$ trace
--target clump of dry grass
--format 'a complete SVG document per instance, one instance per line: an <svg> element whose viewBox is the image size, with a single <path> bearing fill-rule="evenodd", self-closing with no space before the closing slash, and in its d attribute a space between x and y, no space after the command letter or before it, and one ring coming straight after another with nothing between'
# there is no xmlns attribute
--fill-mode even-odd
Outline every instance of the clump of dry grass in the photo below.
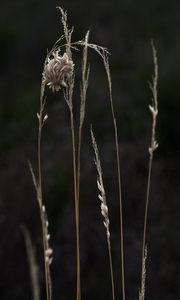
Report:
<svg viewBox="0 0 180 300"><path fill-rule="evenodd" d="M46 99L44 96L46 85L51 88L53 92L58 92L62 87L64 98L68 107L70 115L70 119L72 142L73 171L74 183L74 191L76 227L77 263L77 290L76 299L81 300L81 287L80 264L79 235L79 202L80 180L80 166L81 150L82 130L85 117L86 99L90 69L88 65L88 48L95 50L99 54L103 61L107 78L114 129L117 161L117 169L119 192L120 222L121 263L122 281L122 292L123 300L125 299L124 265L123 242L123 216L122 207L121 184L120 167L119 148L118 135L112 95L112 85L108 57L108 52L104 47L89 43L89 30L86 34L84 39L76 42L71 42L72 38L73 28L69 30L67 23L67 14L62 8L58 7L61 14L61 19L64 30L64 35L58 39L51 51L46 54L42 76L40 99L40 109L37 115L39 123L38 138L38 184L37 182L30 163L29 164L35 188L40 209L42 228L44 256L44 260L46 287L46 300L52 300L52 288L50 272L50 266L52 262L52 250L49 245L50 236L48 232L48 221L45 207L43 203L42 190L41 167L41 145L42 127L47 119L47 115L43 115ZM149 163L149 167L144 227L142 254L142 265L141 288L139 295L139 300L144 300L145 292L145 276L146 272L145 263L147 256L147 248L145 247L146 235L147 214L148 210L149 196L153 155L154 150L158 147L155 137L156 120L158 111L157 104L157 90L158 68L156 52L152 42L152 44L155 74L153 78L153 83L150 87L154 98L153 103L149 108L153 117L151 145L149 149L150 158ZM102 173L98 149L92 129L91 130L91 137L95 155L95 163L98 174L97 184L100 194L98 196L101 202L101 212L104 217L104 224L106 231L108 245L112 288L112 298L115 300L115 296L112 261L111 250L108 210L105 191L102 178ZM82 64L82 76L80 88L80 99L81 97L78 141L75 140L73 105L73 93L75 81L75 66L73 61L72 50L76 50L78 46L83 47ZM62 46L58 44L65 38L65 42ZM62 47L65 47L65 52L61 56ZM77 158L76 155L76 143L78 145ZM28 233L24 230L27 241Z"/></svg>
<svg viewBox="0 0 180 300"><path fill-rule="evenodd" d="M71 41L73 29L69 30L67 23L67 15L62 8L58 7L61 13L61 19L64 30L64 35L56 42L51 51L47 53L42 74L41 90L40 97L40 110L37 114L39 123L38 140L38 165L39 175L38 186L31 166L30 168L37 194L37 198L39 203L41 215L42 228L43 238L44 258L46 285L46 290L47 300L51 300L51 285L49 265L51 261L49 257L49 246L47 236L47 225L45 209L42 198L41 160L41 142L42 128L47 118L47 115L43 116L43 112L47 98L44 98L45 88L46 85L53 89L51 91L59 91L62 85L63 89L64 98L68 106L70 114L70 118L72 141L73 166L74 184L75 213L76 219L76 233L77 255L77 300L81 299L80 268L79 234L79 197L80 175L80 163L81 143L82 129L85 115L86 95L88 85L89 73L90 69L87 66L87 51L88 47L93 49L104 59L108 52L106 49L97 45L88 43L89 35L89 30L86 34L84 39L73 43ZM83 50L82 69L82 78L80 95L81 97L79 129L78 142L78 155L77 162L75 155L76 150L75 145L74 121L73 108L73 101L74 79L75 75L74 70L74 65L72 57L72 49L76 49L76 46L81 46L85 49ZM59 55L62 47L66 47L63 56ZM65 40L65 44L59 46L58 43L64 38Z"/></svg>

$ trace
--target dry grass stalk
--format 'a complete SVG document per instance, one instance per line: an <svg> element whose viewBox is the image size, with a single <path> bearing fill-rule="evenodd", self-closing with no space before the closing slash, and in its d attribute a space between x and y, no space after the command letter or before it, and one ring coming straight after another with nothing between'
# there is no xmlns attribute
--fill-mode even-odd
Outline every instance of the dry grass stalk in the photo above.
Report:
<svg viewBox="0 0 180 300"><path fill-rule="evenodd" d="M149 152L150 156L149 160L148 181L147 185L146 204L145 210L144 225L143 239L142 256L142 262L141 281L141 293L140 300L143 300L143 294L142 292L144 288L145 290L143 279L144 274L143 276L144 271L143 269L145 253L146 234L147 220L147 216L149 200L151 177L152 163L154 150L156 150L158 146L157 142L155 139L155 135L156 123L158 111L157 91L158 73L158 63L157 59L156 50L152 40L151 44L153 53L154 71L154 75L152 78L153 81L151 85L150 83L150 88L152 91L153 97L153 101L152 105L149 105L149 108L152 114L153 119L152 126L151 145L149 148Z"/></svg>
<svg viewBox="0 0 180 300"><path fill-rule="evenodd" d="M42 187L41 168L41 140L42 128L47 118L46 114L43 118L43 112L46 101L44 98L45 84L42 79L41 85L40 102L40 110L38 114L37 112L37 117L39 122L38 139L38 167L39 179L39 183L37 192L37 196L40 207L41 222L42 226L43 242L44 262L45 272L46 290L46 294L47 300L51 300L50 289L49 290L48 277L48 266L46 260L46 239L45 232L46 230L44 226L44 215L43 208L42 191ZM44 73L49 56L50 58L51 53L48 53L46 57L44 64L44 68L43 71ZM36 186L37 188L37 183Z"/></svg>
<svg viewBox="0 0 180 300"><path fill-rule="evenodd" d="M40 113L36 116L38 116L39 123L38 140L38 161L39 181L39 185L37 198L39 197L40 210L42 227L43 238L43 242L44 260L45 271L46 287L46 292L47 300L50 300L50 292L48 282L48 267L46 259L46 239L45 232L46 230L44 226L45 221L44 220L43 202L42 197L42 188L41 169L41 138L42 128L44 124L44 122L46 118L44 117L43 119L43 111L45 103L45 102L43 99L45 87L44 83L42 81L41 86L40 106ZM45 62L46 64L46 59Z"/></svg>
<svg viewBox="0 0 180 300"><path fill-rule="evenodd" d="M114 285L113 273L112 262L111 248L110 237L109 224L110 224L108 216L108 208L106 202L106 195L103 183L102 174L101 164L100 162L99 153L93 132L91 127L91 133L92 145L94 149L95 154L95 158L94 159L98 174L97 183L98 188L100 192L100 193L98 196L101 202L101 213L105 219L105 220L103 223L106 229L107 240L108 244L109 257L110 263L111 278L112 286L112 294L113 300L115 300Z"/></svg>
<svg viewBox="0 0 180 300"><path fill-rule="evenodd" d="M72 60L71 44L71 39L73 31L73 27L70 31L68 28L67 19L67 14L62 8L58 6L57 8L60 10L61 14L62 18L61 16L61 21L63 25L64 31L64 36L66 40L66 52L70 60L71 58Z"/></svg>
<svg viewBox="0 0 180 300"><path fill-rule="evenodd" d="M122 283L122 288L123 300L125 300L125 293L124 266L124 254L123 235L123 220L122 201L121 182L120 164L119 149L118 135L116 121L114 110L113 100L112 95L112 83L111 78L109 65L108 56L106 52L104 52L103 55L103 60L107 76L109 88L109 93L111 106L111 110L113 119L114 129L115 136L116 152L117 163L118 179L119 196L120 212L120 230L121 236L120 234L121 246L121 263Z"/></svg>
<svg viewBox="0 0 180 300"><path fill-rule="evenodd" d="M52 254L53 252L52 248L49 247L50 234L48 233L48 229L49 223L47 217L47 215L46 210L44 205L43 207L44 219L44 223L45 239L45 245L46 249L45 254L47 269L48 286L49 290L49 299L51 300L52 298L52 284L50 270L50 266L52 262Z"/></svg>
<svg viewBox="0 0 180 300"><path fill-rule="evenodd" d="M30 236L28 231L24 224L21 224L21 228L24 236L26 247L27 254L29 265L30 273L31 285L33 296L33 300L40 300L40 289L38 275L38 270L36 262L35 252Z"/></svg>
<svg viewBox="0 0 180 300"><path fill-rule="evenodd" d="M89 31L88 31L85 37L85 43L83 51L82 70L82 81L80 85L80 95L81 99L80 112L80 118L79 131L78 150L78 161L77 180L77 193L78 205L79 203L79 195L80 177L80 162L81 146L82 132L82 128L84 121L85 115L86 97L87 90L88 86L89 75L90 71L90 67L87 68L87 57L88 57L87 53L88 47Z"/></svg>
<svg viewBox="0 0 180 300"><path fill-rule="evenodd" d="M81 293L80 272L80 259L79 238L79 203L77 195L77 170L76 166L75 147L75 139L74 126L73 105L72 99L74 86L74 78L75 76L73 72L70 77L68 79L68 83L65 89L64 94L65 99L68 105L70 111L71 133L72 137L73 159L74 184L75 209L76 225L76 235L77 257L77 297L76 295L77 300L81 300ZM61 19L64 29L64 34L66 41L66 52L69 59L72 60L71 43L71 38L73 30L73 29L69 31L68 29L67 20L67 15L63 10L62 8L58 7L61 13L62 18Z"/></svg>
<svg viewBox="0 0 180 300"><path fill-rule="evenodd" d="M146 272L146 267L147 251L147 244L145 247L145 251L143 261L143 284L141 288L141 291L139 293L139 300L142 300L140 299L144 300L145 298L145 288Z"/></svg>
<svg viewBox="0 0 180 300"><path fill-rule="evenodd" d="M53 299L52 298L52 285L50 271L50 266L52 262L52 256L53 251L49 246L50 235L48 232L48 224L49 226L46 210L44 204L42 208L43 212L43 220L41 215L41 219L43 224L43 229L45 241L45 250L44 255L45 259L45 263L47 274L47 278L48 294L49 300ZM40 215L41 213L41 202L40 193L40 189L37 183L32 167L30 162L28 161L29 166L33 181L36 190L37 198L40 210Z"/></svg>

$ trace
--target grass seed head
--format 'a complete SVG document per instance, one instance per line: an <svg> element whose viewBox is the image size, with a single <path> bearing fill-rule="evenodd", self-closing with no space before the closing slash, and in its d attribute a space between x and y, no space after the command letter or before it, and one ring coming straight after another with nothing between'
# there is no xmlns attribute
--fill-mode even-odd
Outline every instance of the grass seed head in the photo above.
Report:
<svg viewBox="0 0 180 300"><path fill-rule="evenodd" d="M43 74L43 83L48 85L52 89L53 93L56 89L57 92L61 87L59 86L63 86L66 87L67 85L65 80L71 77L73 73L74 65L72 60L69 60L68 56L65 52L61 57L58 53L58 51L56 51L52 53L52 59L48 58L44 68Z"/></svg>

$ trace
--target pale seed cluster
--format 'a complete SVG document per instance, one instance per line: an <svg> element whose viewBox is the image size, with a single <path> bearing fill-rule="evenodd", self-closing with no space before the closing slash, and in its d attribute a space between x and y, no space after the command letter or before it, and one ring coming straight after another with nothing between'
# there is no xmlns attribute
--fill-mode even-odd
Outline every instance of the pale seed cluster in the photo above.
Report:
<svg viewBox="0 0 180 300"><path fill-rule="evenodd" d="M149 108L152 114L153 118L153 127L152 129L153 139L151 147L149 147L149 154L152 155L154 150L156 150L158 147L159 146L156 140L155 139L155 130L156 118L158 113L158 109L154 106L149 105Z"/></svg>
<svg viewBox="0 0 180 300"><path fill-rule="evenodd" d="M45 249L46 261L49 267L52 262L52 258L53 260L52 255L53 251L49 246L50 234L48 234L48 230L49 222L48 222L46 213L45 206L43 206L44 218L44 223L45 237L46 251Z"/></svg>
<svg viewBox="0 0 180 300"><path fill-rule="evenodd" d="M100 192L100 193L98 196L101 202L101 213L105 219L103 222L104 225L106 229L107 239L109 246L110 244L110 237L109 224L110 224L108 216L108 208L106 202L106 195L103 183L101 166L98 149L97 146L94 135L91 127L91 133L92 143L94 150L95 154L95 158L94 159L98 174L97 182L97 186Z"/></svg>
<svg viewBox="0 0 180 300"><path fill-rule="evenodd" d="M108 242L110 237L109 224L110 224L108 216L108 208L106 204L106 197L104 187L101 181L101 184L99 180L97 180L97 184L99 191L100 189L101 195L99 194L98 196L101 201L101 213L105 219L105 221L103 221L103 223L106 229L107 235L107 236Z"/></svg>
<svg viewBox="0 0 180 300"><path fill-rule="evenodd" d="M61 87L59 86L63 86L65 87L67 86L66 81L66 79L68 79L72 76L74 67L73 61L69 59L67 54L65 52L61 57L58 53L58 51L56 51L52 53L53 58L50 59L48 56L48 58L44 68L42 81L46 86L46 84L51 88L52 88L53 93L56 89L57 92Z"/></svg>

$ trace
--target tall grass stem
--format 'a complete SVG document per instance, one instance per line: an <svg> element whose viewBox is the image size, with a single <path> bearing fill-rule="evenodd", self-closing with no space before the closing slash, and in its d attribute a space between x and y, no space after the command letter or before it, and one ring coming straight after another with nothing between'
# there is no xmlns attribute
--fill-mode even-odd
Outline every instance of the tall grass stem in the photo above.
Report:
<svg viewBox="0 0 180 300"><path fill-rule="evenodd" d="M103 59L105 68L107 75L109 88L109 92L111 107L111 109L113 120L115 135L116 153L117 159L118 179L119 194L120 212L120 230L121 250L121 264L122 284L122 288L123 300L125 300L125 288L124 269L124 254L123 235L123 221L122 202L121 182L120 162L119 153L119 148L117 128L115 115L114 110L113 100L112 95L112 83L110 74L110 70L109 65L108 58L106 54L104 54Z"/></svg>
<svg viewBox="0 0 180 300"><path fill-rule="evenodd" d="M153 155L154 151L158 146L156 139L155 141L155 136L156 122L158 111L157 91L158 71L158 63L157 59L156 50L154 46L153 41L151 41L152 50L153 52L154 72L154 76L152 76L152 85L151 83L149 84L153 95L153 101L152 105L153 106L149 105L149 108L152 114L153 119L152 126L151 145L149 148L149 155L150 153L149 164L148 178L147 187L146 202L145 211L144 222L143 237L142 258L141 284L141 289L140 300L143 300L143 290L145 290L143 278L143 268L145 256L146 233L147 222L147 218L149 201L150 188L151 180L152 167Z"/></svg>
<svg viewBox="0 0 180 300"><path fill-rule="evenodd" d="M46 294L47 300L50 300L49 297L48 277L48 274L46 260L46 243L45 238L44 219L43 207L42 194L42 187L41 168L41 140L42 124L42 120L43 104L44 86L45 85L41 84L41 88L40 103L40 109L39 120L39 124L38 143L38 163L39 181L39 190L40 206L41 218L42 226L43 242L44 260L45 271L46 289Z"/></svg>

